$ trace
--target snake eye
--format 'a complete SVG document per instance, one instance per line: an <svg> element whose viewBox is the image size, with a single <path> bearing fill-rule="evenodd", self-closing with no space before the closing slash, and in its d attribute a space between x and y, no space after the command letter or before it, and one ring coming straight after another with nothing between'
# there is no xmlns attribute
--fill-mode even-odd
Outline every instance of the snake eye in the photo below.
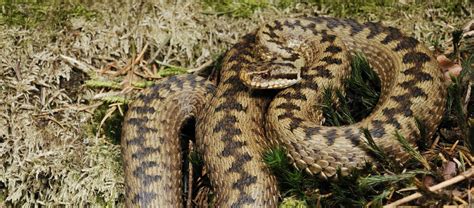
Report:
<svg viewBox="0 0 474 208"><path fill-rule="evenodd" d="M263 73L261 74L261 78L266 79L268 79L270 77L270 73L268 72Z"/></svg>

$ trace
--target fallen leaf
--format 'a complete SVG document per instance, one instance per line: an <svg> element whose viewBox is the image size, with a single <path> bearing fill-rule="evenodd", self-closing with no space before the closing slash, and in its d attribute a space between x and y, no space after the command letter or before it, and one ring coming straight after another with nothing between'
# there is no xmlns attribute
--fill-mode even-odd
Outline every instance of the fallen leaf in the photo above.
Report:
<svg viewBox="0 0 474 208"><path fill-rule="evenodd" d="M437 60L446 78L450 79L450 77L451 75L457 77L461 73L462 69L461 65L457 64L456 64L445 56L446 55L439 55L438 57L437 55Z"/></svg>

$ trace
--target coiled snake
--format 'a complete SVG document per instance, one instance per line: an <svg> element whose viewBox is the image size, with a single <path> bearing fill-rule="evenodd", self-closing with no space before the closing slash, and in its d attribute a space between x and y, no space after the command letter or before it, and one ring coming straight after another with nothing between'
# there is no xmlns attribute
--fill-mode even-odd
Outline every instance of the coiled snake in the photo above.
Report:
<svg viewBox="0 0 474 208"><path fill-rule="evenodd" d="M444 110L446 92L442 83L442 74L429 50L412 37L405 36L397 29L370 22L362 24L352 20L343 20L325 17L303 17L276 20L266 24L254 32L245 36L226 53L217 86L196 75L183 75L167 78L144 92L131 104L123 125L122 142L126 187L126 206L170 207L183 206L181 177L180 129L187 119L196 117L196 140L205 162L216 194L214 204L218 207L277 207L278 193L275 179L262 161L262 153L270 145L281 145L285 147L290 158L298 168L323 177L335 176L338 166L344 175L349 169L358 167L370 160L360 128L367 128L377 145L402 162L408 157L394 136L396 130L412 142L420 135L414 118L423 121L428 132L432 133L440 121ZM369 116L356 124L339 127L321 126L321 111L318 105L323 89L327 87L340 88L342 79L349 74L349 53L363 52L381 80L381 96L376 107ZM266 88L283 89L274 97L269 97Z"/></svg>

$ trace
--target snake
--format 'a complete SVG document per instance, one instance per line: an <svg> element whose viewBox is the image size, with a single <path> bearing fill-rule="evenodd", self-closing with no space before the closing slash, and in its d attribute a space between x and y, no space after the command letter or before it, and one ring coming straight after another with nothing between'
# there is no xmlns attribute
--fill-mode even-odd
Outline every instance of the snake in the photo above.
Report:
<svg viewBox="0 0 474 208"><path fill-rule="evenodd" d="M263 153L273 146L283 146L294 167L323 178L337 178L338 174L349 174L350 170L360 167L374 159L367 146L367 132L379 148L402 164L410 157L394 134L402 135L413 147L421 133L416 124L422 122L428 136L433 135L444 114L447 91L443 84L444 79L437 62L430 50L414 38L403 34L399 29L372 22L360 23L351 19L303 16L283 18L268 22L241 38L224 56L217 84L194 74L180 75L164 78L152 87L144 90L130 105L123 122L121 143L125 177L125 206L130 207L184 207L182 161L180 134L184 125L194 118L197 149L202 155L214 192L212 205L216 207L277 207L279 193L276 179L263 161ZM342 126L324 126L321 106L322 92L326 89L342 89L344 79L350 75L351 55L362 52L381 81L381 94L376 106L367 117L353 124Z"/></svg>

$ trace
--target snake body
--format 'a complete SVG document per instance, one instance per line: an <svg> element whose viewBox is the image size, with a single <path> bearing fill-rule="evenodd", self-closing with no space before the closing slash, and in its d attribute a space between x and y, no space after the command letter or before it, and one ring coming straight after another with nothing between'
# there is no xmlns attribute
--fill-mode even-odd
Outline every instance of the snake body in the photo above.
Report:
<svg viewBox="0 0 474 208"><path fill-rule="evenodd" d="M395 130L413 143L420 133L416 126L416 118L425 124L427 132L431 134L439 123L444 111L446 91L442 83L443 76L429 50L413 38L405 36L397 29L370 22L362 24L355 21L323 17L302 17L276 20L245 36L226 53L220 74L220 81L216 86L195 75L182 75L165 79L152 88L145 91L131 104L123 125L122 142L126 187L126 206L174 207L183 205L181 189L181 158L179 144L179 132L186 120L192 117L196 118L196 141L205 161L215 193L214 206L219 207L276 207L278 198L278 192L275 179L263 162L261 153L271 145L281 145L286 148L289 157L297 167L324 177L335 176L337 168L341 168L343 174L352 168L359 167L371 158L364 143L365 137L359 128L367 128L377 145L400 161L406 160L407 156L394 136ZM325 87L340 88L342 79L348 75L349 53L363 52L381 80L381 96L375 109L367 118L353 125L338 127L321 126L321 109L317 104L321 99L321 93ZM283 89L274 97L268 96L267 88Z"/></svg>

